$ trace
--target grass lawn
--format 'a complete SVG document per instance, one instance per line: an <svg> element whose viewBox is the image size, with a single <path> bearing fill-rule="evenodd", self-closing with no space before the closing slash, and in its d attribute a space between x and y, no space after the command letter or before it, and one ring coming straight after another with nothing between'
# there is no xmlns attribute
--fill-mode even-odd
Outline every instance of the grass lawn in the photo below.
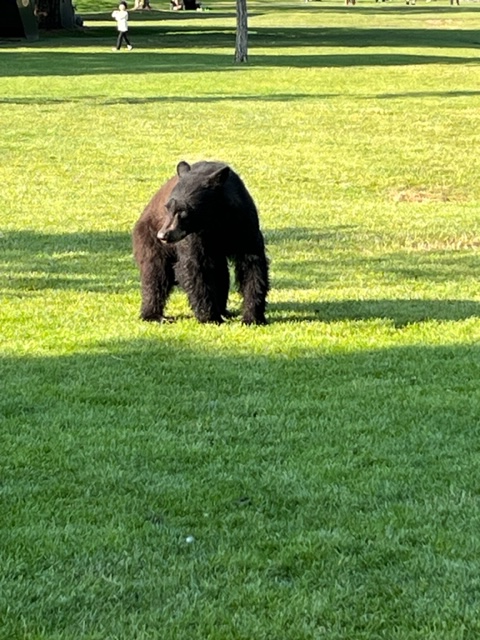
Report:
<svg viewBox="0 0 480 640"><path fill-rule="evenodd" d="M169 13L166 0L151 13L131 13L132 52L112 53L116 28L109 16L113 2L77 0L87 29L70 37L53 33L33 43L0 42L0 171L2 176L0 254L0 640L477 640L480 636L480 353L480 4L451 7L443 0L415 6L361 0L354 8L328 2L250 1L250 63L234 66L235 3L212 1L204 13ZM178 321L164 326L139 322L140 290L131 252L130 231L147 201L180 161L205 159L225 159L240 173L258 204L272 267L267 327L242 327L239 315L220 327L197 324L181 291L173 293L166 312ZM241 298L232 290L230 307L238 313Z"/></svg>

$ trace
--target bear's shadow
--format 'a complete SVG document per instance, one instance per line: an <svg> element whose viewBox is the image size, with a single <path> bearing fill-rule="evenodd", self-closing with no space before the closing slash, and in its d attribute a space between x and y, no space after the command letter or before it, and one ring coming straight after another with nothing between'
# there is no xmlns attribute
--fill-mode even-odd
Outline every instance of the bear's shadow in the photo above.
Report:
<svg viewBox="0 0 480 640"><path fill-rule="evenodd" d="M480 302L458 299L437 300L429 299L387 299L365 300L348 300L322 302L296 303L282 302L269 304L267 312L270 323L285 322L312 322L331 323L345 321L368 321L378 319L390 321L396 327L402 327L411 324L430 321L452 322L465 320L472 317L480 317Z"/></svg>

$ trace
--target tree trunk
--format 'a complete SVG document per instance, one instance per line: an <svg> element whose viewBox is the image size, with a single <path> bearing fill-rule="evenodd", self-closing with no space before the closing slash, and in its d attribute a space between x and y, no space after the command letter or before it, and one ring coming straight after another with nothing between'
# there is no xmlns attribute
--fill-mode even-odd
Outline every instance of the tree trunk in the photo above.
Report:
<svg viewBox="0 0 480 640"><path fill-rule="evenodd" d="M248 27L247 4L247 0L236 0L237 26L236 33L235 63L239 63L248 62Z"/></svg>

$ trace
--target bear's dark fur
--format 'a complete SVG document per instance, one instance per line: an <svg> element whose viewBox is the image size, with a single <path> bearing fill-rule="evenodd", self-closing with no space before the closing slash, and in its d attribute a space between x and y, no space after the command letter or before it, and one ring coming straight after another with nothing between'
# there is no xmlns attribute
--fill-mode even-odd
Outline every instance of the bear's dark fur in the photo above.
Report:
<svg viewBox="0 0 480 640"><path fill-rule="evenodd" d="M227 314L227 301L229 289L228 259L234 263L237 284L243 297L243 323L248 324L264 324L266 301L269 285L268 267L263 236L260 230L256 206L240 177L225 163L201 161L191 165L181 161L177 167L177 175L168 180L154 196L135 225L133 233L134 255L140 270L142 290L141 318L145 320L163 321L166 301L176 283L186 291L193 312L200 322L221 323Z"/></svg>

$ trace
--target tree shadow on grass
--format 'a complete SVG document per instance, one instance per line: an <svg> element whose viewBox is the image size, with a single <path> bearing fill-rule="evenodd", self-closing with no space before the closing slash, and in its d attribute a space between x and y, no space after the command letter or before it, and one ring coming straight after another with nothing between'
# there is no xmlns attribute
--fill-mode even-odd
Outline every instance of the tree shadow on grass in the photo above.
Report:
<svg viewBox="0 0 480 640"><path fill-rule="evenodd" d="M222 94L195 96L186 95L170 96L158 96L138 97L134 96L114 97L96 95L72 96L65 98L53 98L45 96L24 97L24 96L0 98L0 104L34 106L68 104L100 105L108 106L121 104L126 105L168 103L176 103L207 104L221 102L285 102L321 100L328 100L344 96L346 94L326 93L285 93L263 94ZM355 94L355 100L376 100L380 99L389 100L411 98L411 100L429 98L442 98L452 99L474 97L480 95L480 90L454 90L450 91L433 91L363 95Z"/></svg>
<svg viewBox="0 0 480 640"><path fill-rule="evenodd" d="M329 238L325 238L323 247L319 246L297 260L284 258L285 251L278 253L275 259L275 269L276 273L275 286L279 289L287 289L318 288L320 293L325 285L348 280L350 274L353 279L360 273L364 273L364 279L369 278L377 283L382 282L386 285L409 285L414 289L421 283L436 285L457 282L460 286L467 279L475 282L480 268L480 257L476 252L448 250L440 251L387 251L373 255L364 255L359 248L346 245L342 248L336 243L334 233ZM295 251L294 244L288 251ZM308 244L302 252L308 251Z"/></svg>
<svg viewBox="0 0 480 640"><path fill-rule="evenodd" d="M469 278L475 278L480 268L480 256L477 251L479 243L478 239L465 240L462 246L456 247L454 238L434 239L429 242L425 241L425 249L419 242L414 246L406 245L404 250L396 248L382 250L378 248L372 253L364 254L363 249L366 242L375 245L392 243L378 232L368 232L360 226L344 224L333 226L316 228L310 227L288 227L265 230L267 245L277 249L276 265L280 279L285 278L285 286L291 287L296 279L295 275L289 281L289 274L316 272L321 283L321 271L322 267L335 277L348 270L355 271L365 267L369 272L383 274L387 277L398 277L404 280L414 280L429 279L436 282ZM303 257L301 262L288 256L299 251L305 253L305 249L309 249L309 255Z"/></svg>
<svg viewBox="0 0 480 640"><path fill-rule="evenodd" d="M244 95L223 93L222 94L195 96L183 95L178 96L118 97L96 96L92 95L82 96L73 96L66 98L52 98L44 96L0 98L0 104L33 105L80 104L110 105L125 104L188 103L206 104L220 102L282 102L334 98L339 94L287 94L283 93L275 94L256 94Z"/></svg>
<svg viewBox="0 0 480 640"><path fill-rule="evenodd" d="M282 27L254 26L249 33L249 50L254 55L256 49L291 49L308 47L357 49L376 47L419 49L426 48L450 49L475 47L480 46L480 37L476 29L425 28L353 27L349 26L341 27L316 26L312 27ZM137 24L133 21L131 34L140 45L144 46L150 42L160 48L175 49L193 49L196 54L203 49L230 48L235 42L235 26L210 25L166 24L162 22L147 24L143 20ZM28 44L28 50L40 50L47 48L87 45L99 45L101 40L112 37L112 27L105 26L102 22L102 26L94 26L67 38L56 34ZM109 15L103 16L104 20L112 21Z"/></svg>
<svg viewBox="0 0 480 640"><path fill-rule="evenodd" d="M337 225L325 228L298 227L284 227L271 229L267 229L264 233L266 238L267 244L278 245L282 245L294 243L313 243L319 248L323 249L328 248L333 248L341 243L351 242L356 232L359 228L358 225Z"/></svg>
<svg viewBox="0 0 480 640"><path fill-rule="evenodd" d="M447 91L421 91L415 92L393 93L380 94L369 96L364 96L368 99L399 99L410 98L414 99L433 98L453 98L474 97L480 95L480 90L451 90Z"/></svg>
<svg viewBox="0 0 480 640"><path fill-rule="evenodd" d="M403 633L422 625L457 627L465 623L464 607L450 607L451 602L467 602L478 577L478 547L475 543L480 515L478 495L480 402L478 398L479 346L416 346L337 352L301 345L287 354L273 354L266 329L253 330L270 348L250 351L195 331L180 339L164 328L161 339L101 344L89 352L57 357L4 357L0 362L1 396L2 592L9 603L1 624L13 638L23 629L52 636L68 629L70 634L94 635L99 627L106 638L135 627L154 635L160 627L164 637L205 638L214 624L229 638L245 629L245 637L255 637L250 626L253 585L260 585L253 597L258 610L281 611L289 616L289 638L301 637L308 617L318 616L318 586L343 605L322 610L321 626L343 626L359 637L369 637L372 618L382 611L394 634L401 620ZM285 637L285 620L255 618L256 636ZM214 603L206 619L191 607L199 592ZM427 583L429 596L418 609L418 583Z"/></svg>
<svg viewBox="0 0 480 640"><path fill-rule="evenodd" d="M415 16L430 16L433 18L440 16L448 15L452 20L456 15L463 14L476 14L480 13L480 6L462 4L464 5L454 7L436 2L432 4L427 4L423 2L414 6L406 6L405 4L381 3L376 3L372 5L358 4L354 7L329 4L321 4L321 0L319 2L309 3L304 6L300 7L305 13L305 17L308 18L308 14L312 13L321 14L357 14L370 16L406 16L410 17ZM288 4L281 6L275 3L272 8L273 13L291 13L293 7ZM269 7L265 4L262 8L267 12Z"/></svg>
<svg viewBox="0 0 480 640"><path fill-rule="evenodd" d="M33 292L45 289L54 289L101 292L120 292L129 290L138 283L133 277L133 262L130 236L126 233L114 232L99 232L52 234L29 231L4 233L0 238L2 261L0 265L0 275L3 289L18 296L28 296Z"/></svg>
<svg viewBox="0 0 480 640"><path fill-rule="evenodd" d="M0 69L0 77L69 76L85 76L110 74L183 73L230 71L239 67L233 63L233 48L232 54L218 53L165 53L137 50L128 55L128 63L123 56L112 53L59 52L32 50L8 54L8 65L4 64ZM290 55L283 54L259 55L252 49L249 67L326 68L375 67L439 64L457 65L462 64L478 64L478 59L469 57L428 54L365 53Z"/></svg>
<svg viewBox="0 0 480 640"><path fill-rule="evenodd" d="M219 71L239 67L233 64L235 37L234 29L211 29L201 26L193 29L142 25L131 30L136 42L135 50L127 58L109 53L77 51L70 53L64 49L69 45L87 47L111 44L113 30L102 27L92 29L69 40L56 37L29 44L27 49L17 52L10 50L0 71L0 76L85 75L120 73L176 72ZM480 39L476 30L410 29L315 28L259 28L252 32L250 39L250 66L261 66L305 68L315 67L394 66L430 64L479 64L476 57L443 55L440 51L479 46ZM436 49L439 53L393 53L391 49L408 48L418 49L425 48ZM294 49L299 47L317 48L318 53L296 54ZM324 48L344 48L346 52L321 54ZM387 47L390 51L383 53L367 51L372 47ZM255 51L271 47L272 56ZM291 48L291 53L275 52L280 48ZM231 55L222 51L211 53L212 49L232 51ZM50 50L55 47L62 48L58 52ZM172 49L184 50L175 53Z"/></svg>
<svg viewBox="0 0 480 640"><path fill-rule="evenodd" d="M199 21L207 21L211 19L229 19L235 16L233 13L216 11L212 12L180 11L182 12L157 10L147 11L129 11L129 23L134 24L138 22L144 24L149 22L154 23L167 21L170 23L174 22L187 23L192 20ZM103 22L107 21L113 24L110 11L96 13L81 12L82 19L87 23ZM259 16L259 13L255 13L254 16Z"/></svg>
<svg viewBox="0 0 480 640"><path fill-rule="evenodd" d="M318 229L302 228L270 230L266 234L268 247L272 255L281 250L272 265L273 289L318 289L318 301L306 303L298 302L269 303L268 315L270 322L334 322L347 320L390 319L397 326L430 320L453 321L480 316L480 303L470 300L399 299L343 300L328 302L322 300L322 289L325 285L343 281L348 273L354 275L364 270L375 278L383 277L388 281L417 283L421 280L428 282L445 282L476 277L480 268L480 257L470 253L440 252L433 258L430 252L394 252L372 257L356 256L354 245L356 227L350 224L332 228ZM3 263L0 267L0 284L4 294L25 297L46 289L98 292L126 292L139 290L138 273L133 260L130 233L102 232L51 234L23 231L7 233L0 238L0 244ZM301 246L315 256L301 262L284 260L282 251L296 251L296 245ZM348 253L337 253L340 246L348 248Z"/></svg>
<svg viewBox="0 0 480 640"><path fill-rule="evenodd" d="M253 47L279 47L283 48L308 47L321 47L363 49L368 47L409 48L431 48L446 49L465 48L473 45L477 47L480 43L480 37L477 30L473 29L458 30L435 28L388 28L384 27L372 28L354 28L348 27L268 27L254 28L249 41Z"/></svg>
<svg viewBox="0 0 480 640"><path fill-rule="evenodd" d="M354 225L340 225L336 227L316 229L299 227L266 230L267 246L276 257L274 261L274 289L300 290L305 288L318 290L318 300L313 302L274 302L269 305L270 318L272 322L331 322L357 320L388 319L396 326L433 320L440 321L457 321L480 316L480 302L462 299L401 299L339 300L331 302L322 300L322 287L347 280L350 273L354 279L360 273L370 274L373 281L383 280L386 284L411 283L413 291L421 281L428 283L464 282L466 278L475 280L480 269L480 257L477 252L447 249L392 251L365 256L359 249L358 233L364 233ZM284 258L301 249L310 253L300 261Z"/></svg>

